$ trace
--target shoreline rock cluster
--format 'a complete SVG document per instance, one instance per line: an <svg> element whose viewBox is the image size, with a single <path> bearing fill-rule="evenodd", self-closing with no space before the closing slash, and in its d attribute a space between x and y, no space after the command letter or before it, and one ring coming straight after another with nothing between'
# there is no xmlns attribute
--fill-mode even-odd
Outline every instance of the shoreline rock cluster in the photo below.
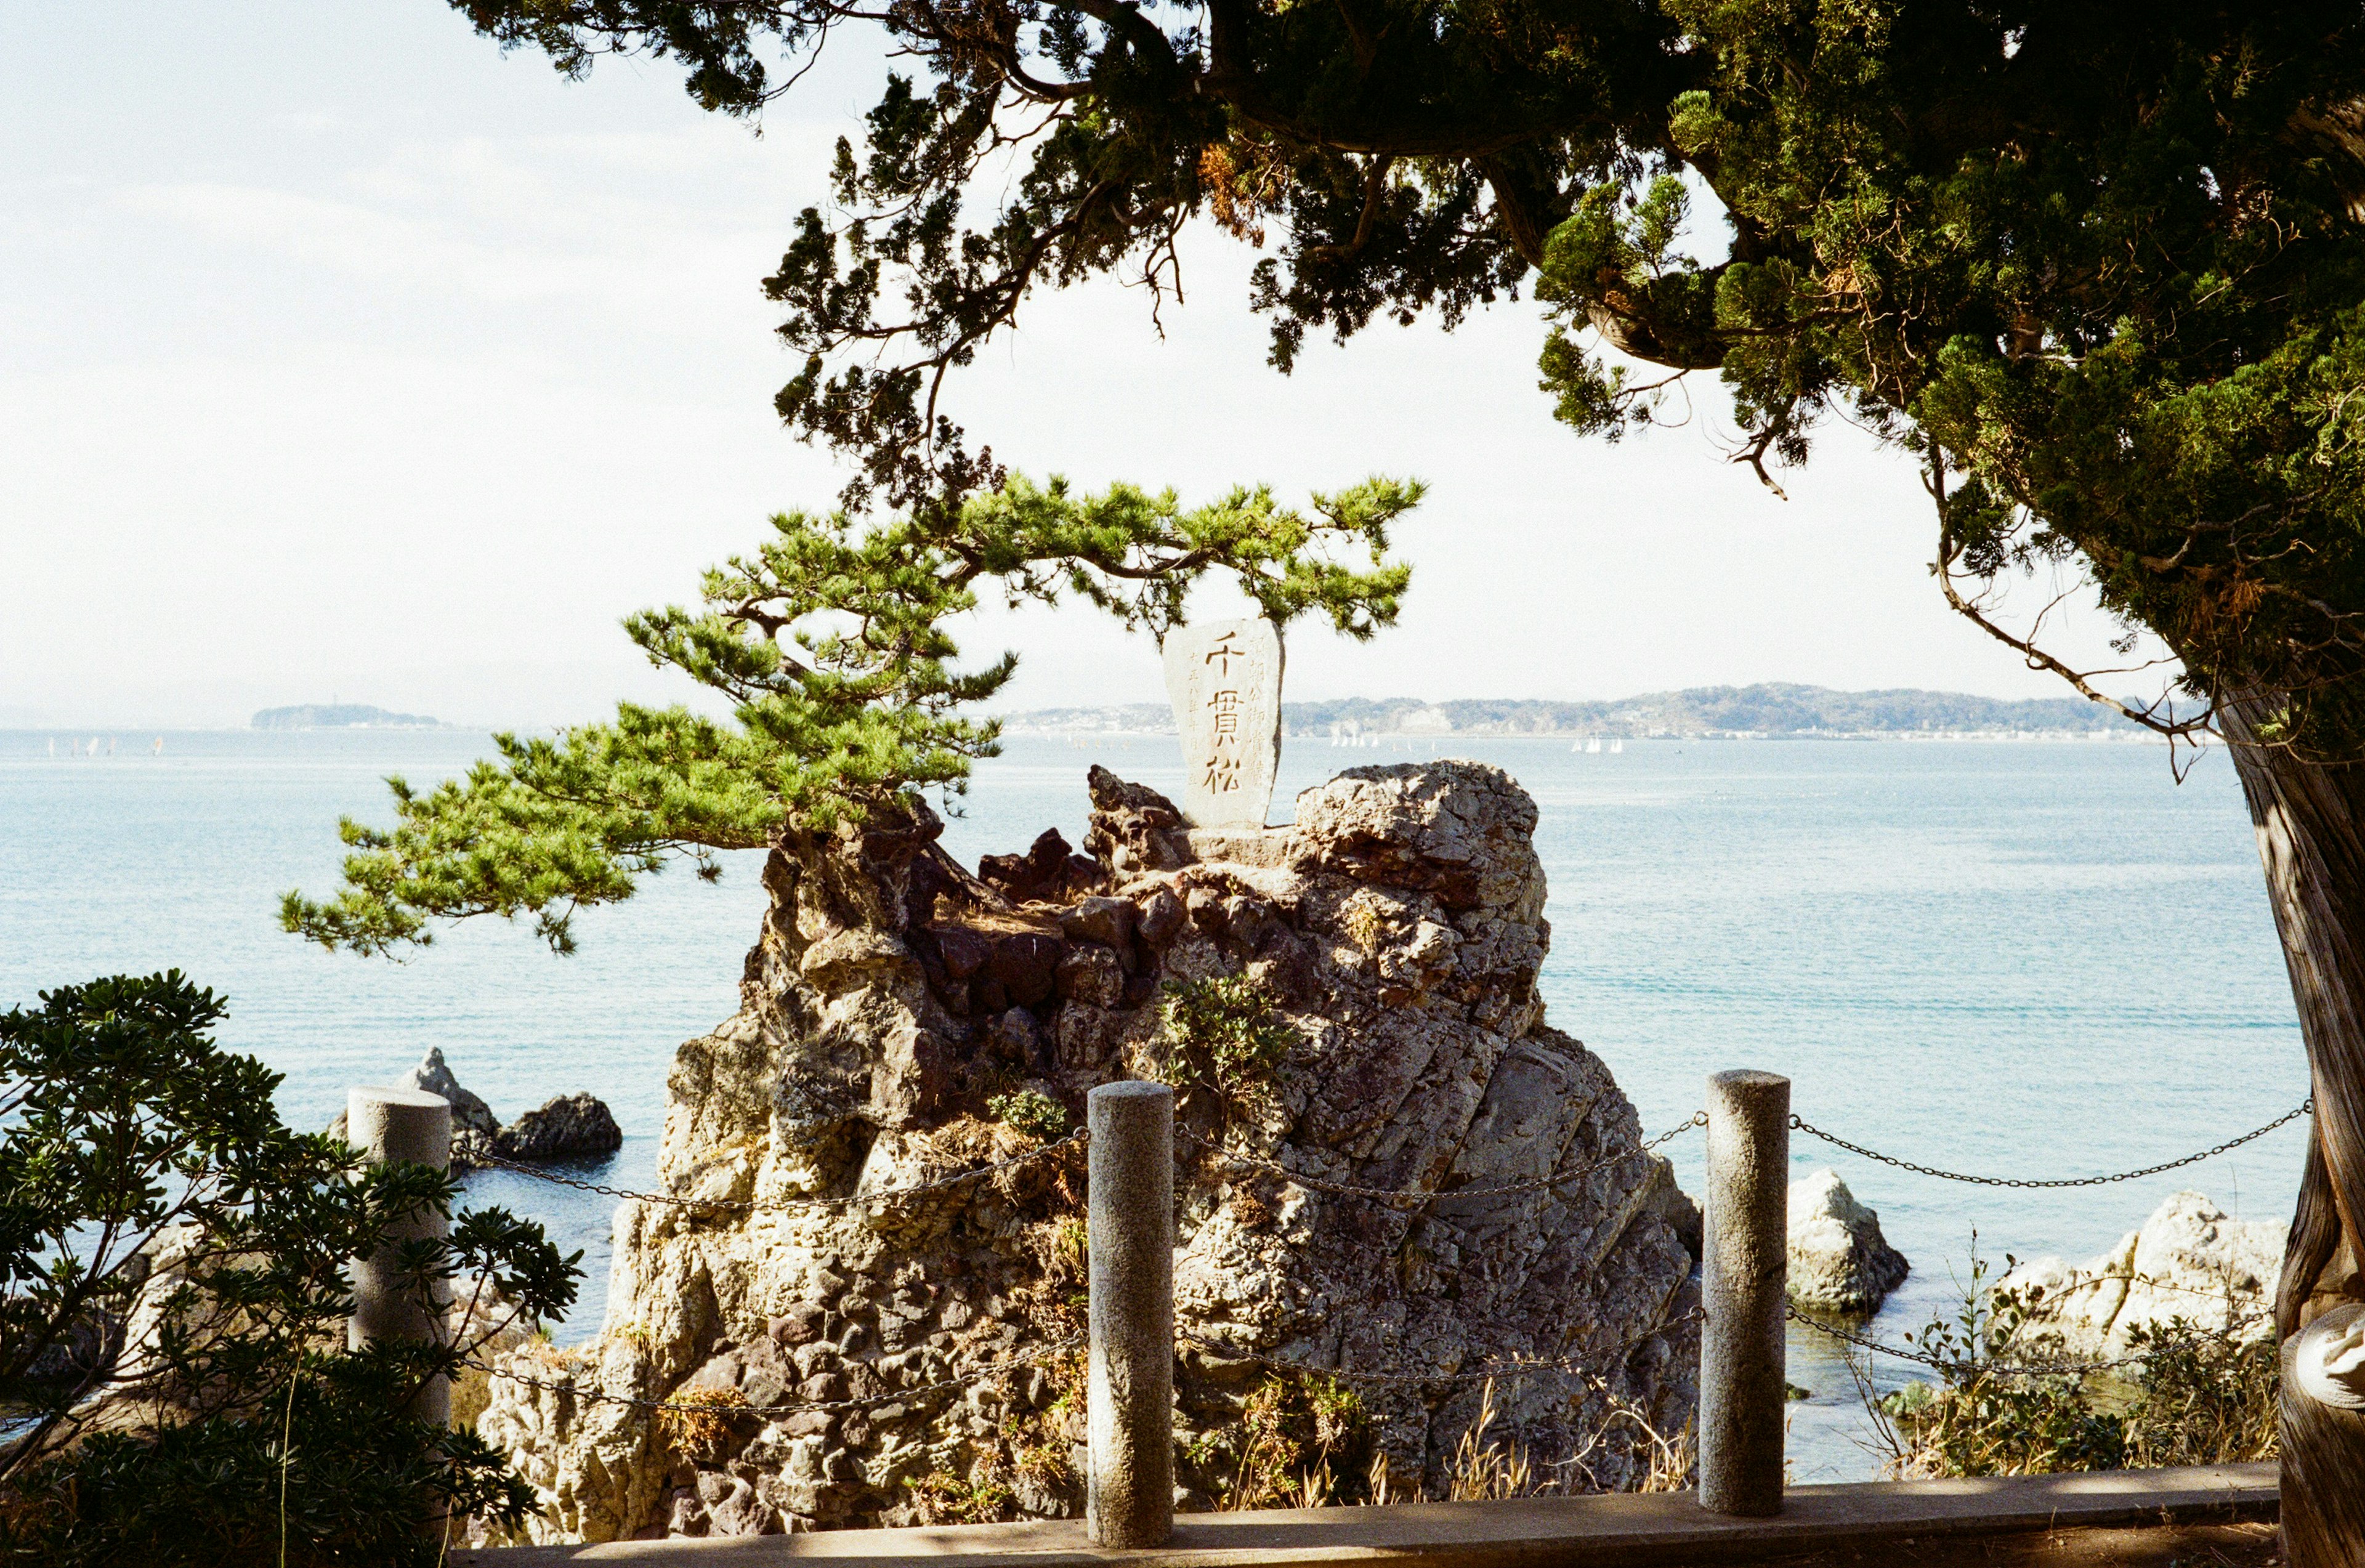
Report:
<svg viewBox="0 0 2365 1568"><path fill-rule="evenodd" d="M1497 768L1447 762L1353 769L1301 796L1292 828L1193 831L1166 797L1094 768L1084 851L1052 834L969 872L942 851L927 808L825 834L783 834L763 871L770 902L733 1019L677 1054L658 1172L666 1193L754 1207L623 1204L603 1334L580 1350L521 1347L501 1367L634 1398L693 1402L696 1420L498 1380L477 1432L510 1455L544 1505L528 1535L544 1542L1073 1515L1083 1454L1081 1333L1082 1152L1072 1147L914 1199L862 1201L1034 1148L1078 1121L1090 1087L1125 1077L1178 1085L1176 1305L1182 1330L1175 1436L1184 1506L1210 1507L1236 1483L1251 1423L1328 1409L1330 1476L1432 1495L1488 1394L1475 1382L1358 1385L1350 1420L1328 1381L1272 1372L1265 1361L1446 1380L1493 1359L1576 1360L1599 1376L1521 1378L1492 1389L1493 1419L1541 1463L1564 1459L1574 1489L1637 1485L1653 1462L1648 1432L1680 1433L1697 1401L1696 1254L1678 1232L1687 1205L1600 1058L1546 1023L1535 983L1549 938L1531 800ZM1167 1025L1162 1003L1194 986L1261 998L1262 1066L1224 1065ZM1302 1187L1206 1151L1211 1145L1328 1181L1425 1193L1418 1203L1381 1203ZM765 1418L749 1406L850 1399L876 1403ZM965 1369L1016 1360L1025 1371L967 1380Z"/></svg>
<svg viewBox="0 0 2365 1568"><path fill-rule="evenodd" d="M450 1103L453 1112L451 1170L460 1171L489 1166L495 1159L536 1164L614 1151L622 1142L622 1131L606 1104L588 1092L556 1096L503 1126L484 1100L459 1083L438 1047L431 1047L421 1061L396 1081L394 1086L432 1092ZM341 1110L325 1131L342 1140L346 1135L346 1114Z"/></svg>

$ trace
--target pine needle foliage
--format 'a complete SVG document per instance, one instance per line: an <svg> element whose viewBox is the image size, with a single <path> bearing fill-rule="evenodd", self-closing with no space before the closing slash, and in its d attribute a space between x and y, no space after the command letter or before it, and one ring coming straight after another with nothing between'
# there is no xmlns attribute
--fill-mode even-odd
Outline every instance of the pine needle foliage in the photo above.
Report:
<svg viewBox="0 0 2365 1568"><path fill-rule="evenodd" d="M1227 577L1276 624L1313 614L1358 640L1395 621L1410 572L1388 557L1390 527L1422 498L1418 483L1375 477L1293 510L1264 488L1241 488L1200 508L1121 483L1095 495L1015 476L952 508L869 524L845 514L780 513L759 548L704 573L700 603L636 612L624 628L655 666L677 670L729 701L730 718L621 703L613 722L573 726L550 738L496 735L499 756L425 791L390 778L396 824L385 829L344 820L343 888L326 901L284 895L283 926L328 948L386 957L432 942L435 923L488 914L527 920L555 952L571 952L576 911L629 898L642 879L685 858L709 879L720 875L720 852L766 847L784 827L821 832L867 821L910 795L962 789L973 761L996 753L998 724L964 712L1002 690L1017 668L1014 654L965 670L952 624L990 595L1011 606L1076 599L1160 637L1183 621L1189 592L1212 573Z"/></svg>

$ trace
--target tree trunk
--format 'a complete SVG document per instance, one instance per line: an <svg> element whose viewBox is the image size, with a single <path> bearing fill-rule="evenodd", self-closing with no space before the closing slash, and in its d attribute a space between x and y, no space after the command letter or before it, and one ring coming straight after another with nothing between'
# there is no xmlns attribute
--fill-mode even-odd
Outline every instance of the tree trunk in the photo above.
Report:
<svg viewBox="0 0 2365 1568"><path fill-rule="evenodd" d="M2365 1294L2356 1269L2365 1218L2365 765L2318 765L2253 740L2258 721L2276 704L2264 698L2221 703L2221 712L2251 814L2309 1057L2315 1111L2302 1191L2288 1244L2276 1306L2277 1335L2285 1340L2330 1306ZM2281 1398L2282 1526L2292 1568L2365 1568L2365 1417L2309 1400L2286 1382Z"/></svg>

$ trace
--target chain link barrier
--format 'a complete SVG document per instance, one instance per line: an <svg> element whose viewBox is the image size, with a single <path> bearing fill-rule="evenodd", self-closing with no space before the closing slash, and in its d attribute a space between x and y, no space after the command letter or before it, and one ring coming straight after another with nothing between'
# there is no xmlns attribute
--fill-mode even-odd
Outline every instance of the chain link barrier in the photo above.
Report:
<svg viewBox="0 0 2365 1568"><path fill-rule="evenodd" d="M971 1182L1045 1158L1086 1140L1086 1130L1080 1128L1062 1138L984 1165L906 1187L887 1188L834 1197L808 1197L767 1201L715 1199L640 1192L563 1176L524 1163L495 1158L485 1161L483 1166L548 1183L613 1198L683 1207L745 1213L841 1209L903 1200Z"/></svg>
<svg viewBox="0 0 2365 1568"><path fill-rule="evenodd" d="M2142 1351L2119 1358L2075 1362L2003 1361L1991 1358L1949 1358L1907 1348L1891 1345L1821 1320L1786 1303L1785 1315L1790 1320L1870 1352L1928 1366L1944 1373L1956 1374L1973 1369L2016 1376L2081 1376L2142 1363L2160 1353L2214 1342L2232 1347L2238 1344L2240 1333L2249 1327L2268 1319L2270 1313L2252 1313L2233 1320L2225 1329L2162 1338Z"/></svg>
<svg viewBox="0 0 2365 1568"><path fill-rule="evenodd" d="M1429 1190L1371 1187L1334 1182L1295 1170L1279 1162L1235 1151L1178 1126L1177 1137L1233 1165L1277 1175L1295 1185L1325 1193L1393 1203L1427 1204L1440 1201L1518 1195L1560 1187L1587 1175L1633 1161L1708 1121L1705 1110L1632 1149L1548 1176L1494 1186Z"/></svg>
<svg viewBox="0 0 2365 1568"><path fill-rule="evenodd" d="M2019 1179L1966 1174L1926 1166L1867 1148L1824 1131L1794 1114L1789 1118L1789 1126L1849 1152L1904 1170L1943 1180L2003 1188L2028 1189L2058 1189L2106 1185L2158 1174L2210 1159L2263 1137L2301 1117L2313 1114L2313 1097L2293 1110L2262 1126L2202 1151L2158 1165L2107 1175L2066 1179Z"/></svg>
<svg viewBox="0 0 2365 1568"><path fill-rule="evenodd" d="M1599 1367L1619 1365L1634 1349L1653 1338L1705 1319L1703 1311L1697 1308L1626 1338L1606 1352L1580 1359L1490 1361L1480 1368L1447 1373L1395 1373L1328 1367L1291 1359L1250 1352L1184 1332L1177 1332L1178 1346L1274 1371L1383 1387L1441 1387L1468 1385L1494 1380L1508 1381L1529 1375L1574 1375L1606 1387Z"/></svg>
<svg viewBox="0 0 2365 1568"><path fill-rule="evenodd" d="M922 1398L934 1394L971 1386L980 1382L1014 1372L1035 1369L1052 1357L1084 1346L1084 1338L1073 1336L1025 1356L991 1363L947 1379L876 1394L828 1401L806 1401L762 1406L725 1404L677 1398L652 1399L587 1388L570 1381L539 1378L498 1368L474 1359L465 1363L492 1377L593 1403L622 1406L648 1411L676 1411L702 1415L754 1416L768 1419L812 1412L840 1412Z"/></svg>

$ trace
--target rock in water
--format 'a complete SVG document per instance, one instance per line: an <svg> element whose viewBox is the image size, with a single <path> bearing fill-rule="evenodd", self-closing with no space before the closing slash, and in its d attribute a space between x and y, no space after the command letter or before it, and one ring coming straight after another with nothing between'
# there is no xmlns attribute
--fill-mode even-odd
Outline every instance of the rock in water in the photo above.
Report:
<svg viewBox="0 0 2365 1568"><path fill-rule="evenodd" d="M466 1128L489 1137L498 1130L499 1123L485 1101L461 1085L449 1069L439 1047L431 1047L420 1062L397 1081L397 1086L435 1093L452 1104L454 1129Z"/></svg>
<svg viewBox="0 0 2365 1568"><path fill-rule="evenodd" d="M2200 1330L2233 1330L2245 1340L2271 1337L2269 1309L2282 1261L2288 1227L2283 1222L2233 1220L2202 1193L2187 1191L2169 1195L2146 1221L2111 1249L2079 1268L2050 1256L2019 1265L1997 1282L1997 1295L2015 1298L2025 1315L2013 1343L2031 1354L2110 1359L2128 1354L2135 1327L2164 1332L2180 1316Z"/></svg>
<svg viewBox="0 0 2365 1568"><path fill-rule="evenodd" d="M1669 1171L1641 1153L1637 1116L1597 1057L1544 1023L1535 982L1548 940L1532 801L1498 769L1455 762L1356 769L1301 796L1295 827L1192 837L1156 792L1095 774L1090 848L1104 875L1090 892L1014 898L950 861L925 805L827 834L784 832L765 869L772 903L744 974L741 1012L676 1056L657 1177L667 1193L758 1204L753 1210L625 1204L603 1337L555 1367L547 1346L515 1351L518 1372L640 1398L695 1398L718 1413L682 1421L498 1380L477 1430L510 1456L544 1508L529 1533L547 1541L1077 1513L1083 1435L1081 1332L1082 1151L1072 1146L988 1178L852 1205L785 1207L792 1199L894 1192L1026 1149L1079 1122L1095 1083L1155 1075L1178 1084L1177 1439L1189 1500L1205 1507L1239 1475L1244 1409L1284 1395L1306 1421L1306 1384L1250 1359L1444 1378L1496 1359L1578 1360L1601 1378L1531 1376L1494 1386L1495 1427L1582 1488L1635 1485L1651 1451L1632 1417L1677 1434L1696 1403L1697 1294ZM1395 1491L1434 1495L1485 1393L1467 1383L1355 1385L1366 1421L1339 1438L1329 1473L1355 1486L1378 1459ZM1173 1045L1161 1025L1161 987L1240 976L1272 1007L1261 1066ZM1429 1194L1408 1204L1321 1193L1209 1153L1214 1143L1320 1179ZM867 1406L733 1417L727 1406L869 1399ZM1012 1361L1021 1370L939 1388L976 1366Z"/></svg>
<svg viewBox="0 0 2365 1568"><path fill-rule="evenodd" d="M420 1063L394 1081L397 1087L422 1090L439 1095L452 1105L452 1168L456 1170L482 1166L490 1153L499 1125L485 1101L461 1085L445 1062L440 1047L431 1047ZM326 1129L330 1136L342 1140L347 1133L346 1113L341 1110Z"/></svg>
<svg viewBox="0 0 2365 1568"><path fill-rule="evenodd" d="M607 1105L588 1092L553 1098L538 1110L530 1111L497 1133L492 1141L492 1151L501 1159L523 1162L540 1162L576 1156L611 1152L620 1147L623 1137Z"/></svg>
<svg viewBox="0 0 2365 1568"><path fill-rule="evenodd" d="M1834 1170L1823 1169L1788 1185L1787 1242L1789 1295L1799 1305L1850 1314L1870 1314L1907 1277L1908 1260L1888 1244L1879 1228L1877 1213L1859 1203Z"/></svg>

